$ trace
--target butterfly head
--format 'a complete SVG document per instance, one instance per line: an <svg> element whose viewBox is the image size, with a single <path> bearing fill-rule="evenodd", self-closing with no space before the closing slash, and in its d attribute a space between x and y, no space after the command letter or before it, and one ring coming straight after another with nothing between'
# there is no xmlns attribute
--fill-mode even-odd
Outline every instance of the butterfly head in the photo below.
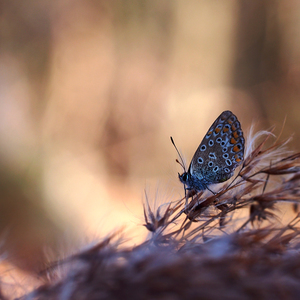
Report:
<svg viewBox="0 0 300 300"><path fill-rule="evenodd" d="M180 175L180 173L178 173L179 180L184 184L186 184L189 180L189 176L188 172L184 172L184 173Z"/></svg>

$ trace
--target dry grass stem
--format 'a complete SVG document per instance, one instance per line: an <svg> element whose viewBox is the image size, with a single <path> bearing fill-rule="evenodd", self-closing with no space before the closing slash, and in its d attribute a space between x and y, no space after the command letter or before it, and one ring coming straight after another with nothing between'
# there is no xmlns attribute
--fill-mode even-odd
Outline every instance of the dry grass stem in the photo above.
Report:
<svg viewBox="0 0 300 300"><path fill-rule="evenodd" d="M216 195L208 191L198 193L190 190L185 197L160 206L155 210L151 208L151 202L146 195L144 207L145 228L150 232L148 238L141 244L128 249L122 246L115 233L98 244L47 267L42 274L48 278L48 282L22 299L139 299L297 299L300 294L300 282L299 227L300 215L297 211L300 198L300 153L292 153L286 150L287 141L270 143L272 132L262 132L249 139L246 157L234 180L215 187ZM292 203L294 210L290 209L290 220L283 223L282 203ZM58 268L67 268L60 277L52 276ZM257 139L262 139L255 148Z"/></svg>

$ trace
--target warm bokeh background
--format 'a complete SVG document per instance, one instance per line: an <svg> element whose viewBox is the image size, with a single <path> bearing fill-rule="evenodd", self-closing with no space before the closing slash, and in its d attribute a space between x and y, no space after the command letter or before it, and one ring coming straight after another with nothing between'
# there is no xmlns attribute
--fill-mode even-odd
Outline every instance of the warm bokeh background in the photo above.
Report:
<svg viewBox="0 0 300 300"><path fill-rule="evenodd" d="M275 123L278 134L286 116L283 136L294 134L292 148L300 147L300 2L291 0L283 1L256 0L250 1L232 1L136 0L120 1L64 0L60 1L42 0L1 0L0 18L1 22L0 69L0 229L3 251L8 251L10 259L14 264L28 270L38 269L49 253L54 257L71 246L96 239L114 230L124 228L126 233L135 241L144 234L142 206L144 191L157 202L178 198L184 191L176 176L180 168L175 162L177 155L168 138L172 135L188 162L210 125L223 110L232 110L238 117L245 132L252 122L257 122L257 129L266 129Z"/></svg>

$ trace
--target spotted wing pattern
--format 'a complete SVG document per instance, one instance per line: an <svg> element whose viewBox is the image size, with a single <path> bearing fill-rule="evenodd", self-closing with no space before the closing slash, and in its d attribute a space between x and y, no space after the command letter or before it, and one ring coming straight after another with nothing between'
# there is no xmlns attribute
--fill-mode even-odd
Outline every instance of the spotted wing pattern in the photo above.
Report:
<svg viewBox="0 0 300 300"><path fill-rule="evenodd" d="M195 153L193 157L188 171L193 179L193 181L201 182L204 187L210 184L223 182L229 179L233 175L234 171L242 162L244 158L244 138L240 123L235 115L230 111L224 111L215 121L209 129ZM194 188L191 185L190 188Z"/></svg>

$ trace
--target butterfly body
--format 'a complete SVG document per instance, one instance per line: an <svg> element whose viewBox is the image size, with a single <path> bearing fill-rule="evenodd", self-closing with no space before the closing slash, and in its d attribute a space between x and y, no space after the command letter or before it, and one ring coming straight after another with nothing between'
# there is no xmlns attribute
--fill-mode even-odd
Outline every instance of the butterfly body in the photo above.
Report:
<svg viewBox="0 0 300 300"><path fill-rule="evenodd" d="M223 182L232 177L235 169L241 164L244 158L244 138L240 123L235 115L229 111L224 111L214 122L208 131L197 149L193 157L188 170L179 176L180 181L185 184L187 189L199 191L207 189L209 185Z"/></svg>

